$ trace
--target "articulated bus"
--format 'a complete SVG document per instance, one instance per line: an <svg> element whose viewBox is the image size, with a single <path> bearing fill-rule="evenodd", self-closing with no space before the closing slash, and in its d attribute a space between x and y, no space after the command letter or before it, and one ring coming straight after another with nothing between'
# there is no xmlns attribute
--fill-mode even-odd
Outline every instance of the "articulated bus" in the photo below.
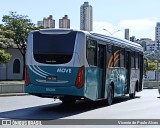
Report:
<svg viewBox="0 0 160 128"><path fill-rule="evenodd" d="M36 30L29 33L27 45L26 59L25 80L25 92L35 96L51 98L56 98L60 99L64 103L73 103L81 99L86 99L94 101L104 99L108 105L112 104L113 99L120 96L129 95L131 99L135 97L136 92L142 91L143 85L143 48L137 43L131 42L127 40L120 39L110 36L100 34L77 30L67 29L44 29L40 30Z"/></svg>

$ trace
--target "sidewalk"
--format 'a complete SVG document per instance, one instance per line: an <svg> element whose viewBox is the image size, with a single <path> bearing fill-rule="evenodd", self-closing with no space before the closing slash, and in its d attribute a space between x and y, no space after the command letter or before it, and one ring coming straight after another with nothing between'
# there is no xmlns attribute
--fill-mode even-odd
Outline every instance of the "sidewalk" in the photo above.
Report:
<svg viewBox="0 0 160 128"><path fill-rule="evenodd" d="M24 84L24 83L23 79L22 81L0 81L0 85L5 85L18 84Z"/></svg>
<svg viewBox="0 0 160 128"><path fill-rule="evenodd" d="M21 96L30 95L26 93L2 93L1 95L0 93L0 97L15 96Z"/></svg>
<svg viewBox="0 0 160 128"><path fill-rule="evenodd" d="M0 81L0 96L11 96L22 95L26 95L24 92L24 81Z"/></svg>

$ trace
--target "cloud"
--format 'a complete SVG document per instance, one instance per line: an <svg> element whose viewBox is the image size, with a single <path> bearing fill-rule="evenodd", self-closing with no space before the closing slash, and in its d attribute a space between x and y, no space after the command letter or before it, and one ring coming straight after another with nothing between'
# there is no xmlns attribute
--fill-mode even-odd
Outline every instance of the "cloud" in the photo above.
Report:
<svg viewBox="0 0 160 128"><path fill-rule="evenodd" d="M128 28L132 30L141 31L147 30L155 27L155 21L151 19L138 19L134 20L122 20L119 24L119 26L124 28Z"/></svg>
<svg viewBox="0 0 160 128"><path fill-rule="evenodd" d="M93 25L94 23L93 27L94 25L94 28L101 30L105 29L109 30L113 30L118 28L110 23L106 22L98 22L94 21Z"/></svg>
<svg viewBox="0 0 160 128"><path fill-rule="evenodd" d="M137 38L152 38L150 39L155 40L155 33L156 19L136 19L134 20L124 20L120 22L118 26L124 28L129 28L130 32L130 36L135 36Z"/></svg>
<svg viewBox="0 0 160 128"><path fill-rule="evenodd" d="M120 28L108 22L100 22L94 21L93 24L93 28L94 32L100 33L106 35L113 35L120 38L123 38L123 32L119 29ZM121 31L118 31L119 30Z"/></svg>
<svg viewBox="0 0 160 128"><path fill-rule="evenodd" d="M109 32L114 34L113 35L120 38L124 38L124 29L129 28L130 37L133 36L134 36L138 39L143 38L150 38L154 40L155 40L155 30L156 22L157 22L155 18L151 18L153 19L141 19L127 20L123 20L121 21L116 25L113 24L108 22L100 22L94 21L93 24L93 30L99 33L106 34L106 35L110 35ZM110 32L105 31L102 29L105 29L109 31ZM115 31L120 30L119 32L118 32ZM113 32L117 32L116 33L115 33Z"/></svg>

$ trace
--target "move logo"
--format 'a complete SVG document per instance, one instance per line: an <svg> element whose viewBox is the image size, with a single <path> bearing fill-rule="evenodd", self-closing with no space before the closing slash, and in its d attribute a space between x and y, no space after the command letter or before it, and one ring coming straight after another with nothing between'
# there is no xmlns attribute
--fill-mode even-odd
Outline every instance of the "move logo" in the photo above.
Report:
<svg viewBox="0 0 160 128"><path fill-rule="evenodd" d="M61 73L71 73L73 71L69 68L58 68L57 70L57 74L58 72Z"/></svg>

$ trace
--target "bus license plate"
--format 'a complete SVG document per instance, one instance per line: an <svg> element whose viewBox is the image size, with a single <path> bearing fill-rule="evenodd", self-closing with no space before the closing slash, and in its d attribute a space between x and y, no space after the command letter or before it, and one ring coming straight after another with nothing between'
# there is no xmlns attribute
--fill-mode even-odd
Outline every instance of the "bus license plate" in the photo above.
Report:
<svg viewBox="0 0 160 128"><path fill-rule="evenodd" d="M57 76L49 76L48 75L47 80L57 80Z"/></svg>

